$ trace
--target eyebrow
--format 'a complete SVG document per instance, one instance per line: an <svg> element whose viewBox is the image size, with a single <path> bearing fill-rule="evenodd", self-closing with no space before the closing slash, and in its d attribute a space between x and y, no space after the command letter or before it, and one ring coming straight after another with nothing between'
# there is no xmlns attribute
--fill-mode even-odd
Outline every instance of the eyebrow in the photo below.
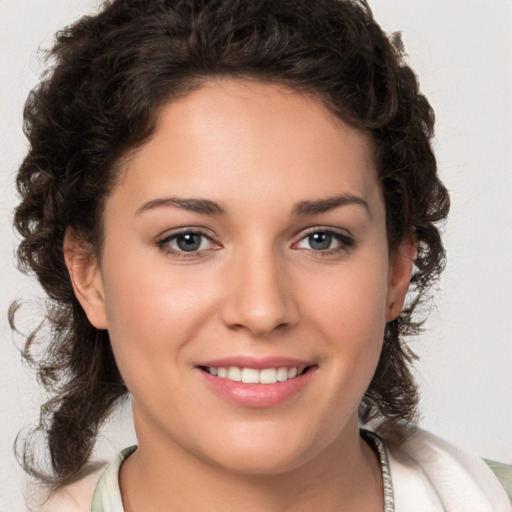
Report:
<svg viewBox="0 0 512 512"><path fill-rule="evenodd" d="M371 218L371 211L368 202L360 197L349 194L343 194L322 199L310 201L302 201L295 205L292 211L292 214L298 216L302 216L323 213L342 206L351 205L358 205L363 207L370 218Z"/></svg>
<svg viewBox="0 0 512 512"><path fill-rule="evenodd" d="M228 212L218 203L207 199L195 198L164 197L151 200L145 203L137 210L136 215L140 214L146 211L161 207L173 206L185 210L207 215L224 215ZM292 210L292 215L297 216L303 216L323 213L347 205L357 205L362 206L371 218L371 214L368 202L357 196L350 194L342 194L336 196L315 200L302 201L296 204Z"/></svg>
<svg viewBox="0 0 512 512"><path fill-rule="evenodd" d="M205 199L196 198L186 199L188 198L167 197L165 198L158 198L147 202L137 209L136 215L137 214L159 207L173 206L182 209L202 214L211 215L222 215L226 214L226 210L219 204L213 201Z"/></svg>

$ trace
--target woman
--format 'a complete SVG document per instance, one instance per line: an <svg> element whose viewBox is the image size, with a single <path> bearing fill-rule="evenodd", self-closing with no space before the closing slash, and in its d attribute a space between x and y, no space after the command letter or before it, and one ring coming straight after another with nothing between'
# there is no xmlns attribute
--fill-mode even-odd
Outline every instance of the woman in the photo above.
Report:
<svg viewBox="0 0 512 512"><path fill-rule="evenodd" d="M448 215L448 193L438 178L431 146L433 114L412 73L363 4L352 2L171 2L125 1L108 2L97 16L85 18L61 34L53 51L56 67L28 99L25 115L30 150L17 175L21 201L14 219L21 236L20 262L35 272L53 303L50 315L54 335L38 375L56 394L44 407L41 426L47 434L54 476L45 478L59 490L80 476L89 460L99 426L128 390L132 398L138 447L124 450L96 484L97 476L79 482L80 510L263 510L509 510L508 498L487 465L414 428L418 393L409 366L413 358L402 339L419 329L413 311L443 267L444 252L436 225ZM72 507L58 492L49 509ZM371 421L378 436L358 427ZM26 456L27 470L42 476Z"/></svg>

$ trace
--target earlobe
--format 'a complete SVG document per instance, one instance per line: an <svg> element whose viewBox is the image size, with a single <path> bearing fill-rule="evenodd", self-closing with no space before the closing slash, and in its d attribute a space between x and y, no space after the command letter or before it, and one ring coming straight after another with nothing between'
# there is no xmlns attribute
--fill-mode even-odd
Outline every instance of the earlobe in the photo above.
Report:
<svg viewBox="0 0 512 512"><path fill-rule="evenodd" d="M392 250L390 257L386 317L386 322L390 322L398 317L402 311L407 293L414 262L417 256L418 245L416 240L411 236L405 238L398 246Z"/></svg>
<svg viewBox="0 0 512 512"><path fill-rule="evenodd" d="M64 238L63 249L65 261L70 277L74 292L83 309L92 325L98 329L107 329L107 322L103 281L97 259L92 253L84 242L68 229Z"/></svg>

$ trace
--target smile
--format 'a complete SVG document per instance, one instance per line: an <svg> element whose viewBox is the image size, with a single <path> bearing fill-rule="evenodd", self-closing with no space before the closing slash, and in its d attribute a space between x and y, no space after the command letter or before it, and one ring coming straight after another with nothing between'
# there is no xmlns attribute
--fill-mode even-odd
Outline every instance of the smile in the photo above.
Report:
<svg viewBox="0 0 512 512"><path fill-rule="evenodd" d="M206 386L222 399L240 406L252 408L265 408L282 404L301 394L318 371L318 365L313 362L308 364L304 361L282 358L276 358L264 360L255 360L251 358L231 358L195 366Z"/></svg>
<svg viewBox="0 0 512 512"><path fill-rule="evenodd" d="M268 368L258 369L245 367L241 368L236 366L224 367L208 367L201 367L201 369L213 376L235 382L240 382L250 384L274 384L278 382L284 382L290 379L293 379L303 374L309 367L305 366L299 367L288 367Z"/></svg>

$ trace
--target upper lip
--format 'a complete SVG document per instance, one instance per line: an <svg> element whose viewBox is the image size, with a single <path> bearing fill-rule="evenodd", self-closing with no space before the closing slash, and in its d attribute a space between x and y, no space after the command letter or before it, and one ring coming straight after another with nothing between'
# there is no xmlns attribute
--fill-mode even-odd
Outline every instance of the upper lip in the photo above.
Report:
<svg viewBox="0 0 512 512"><path fill-rule="evenodd" d="M261 358L245 355L241 355L239 356L233 356L212 360L202 362L196 365L198 367L233 367L258 369L286 367L291 368L295 367L300 368L316 364L313 361L281 356L269 356Z"/></svg>

